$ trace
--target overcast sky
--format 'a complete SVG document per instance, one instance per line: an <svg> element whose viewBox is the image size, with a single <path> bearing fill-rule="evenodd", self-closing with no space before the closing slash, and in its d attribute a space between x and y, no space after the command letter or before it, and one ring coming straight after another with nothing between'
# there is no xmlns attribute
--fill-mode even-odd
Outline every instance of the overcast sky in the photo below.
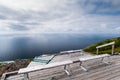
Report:
<svg viewBox="0 0 120 80"><path fill-rule="evenodd" d="M31 33L29 34L36 33L80 33L120 33L120 0L0 0L0 34L20 33Z"/></svg>

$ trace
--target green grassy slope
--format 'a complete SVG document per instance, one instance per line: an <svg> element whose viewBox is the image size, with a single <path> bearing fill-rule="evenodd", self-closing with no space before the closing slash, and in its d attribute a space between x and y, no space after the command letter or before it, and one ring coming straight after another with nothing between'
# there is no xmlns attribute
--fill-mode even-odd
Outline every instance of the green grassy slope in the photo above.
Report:
<svg viewBox="0 0 120 80"><path fill-rule="evenodd" d="M115 41L115 52L119 52L120 54L120 37L116 38L114 38L105 40L92 45L87 47L84 49L83 50L90 53L95 54L96 54L96 46L102 45L108 43L113 42L111 41ZM99 49L99 54L103 54L107 53L111 54L111 51L112 47L111 46L107 46Z"/></svg>

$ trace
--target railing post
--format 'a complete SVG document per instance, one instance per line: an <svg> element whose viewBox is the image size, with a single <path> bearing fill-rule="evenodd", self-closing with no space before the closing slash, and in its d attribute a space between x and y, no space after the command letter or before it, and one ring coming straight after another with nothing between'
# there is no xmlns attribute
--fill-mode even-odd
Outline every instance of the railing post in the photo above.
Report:
<svg viewBox="0 0 120 80"><path fill-rule="evenodd" d="M114 53L114 43L112 46L112 56Z"/></svg>
<svg viewBox="0 0 120 80"><path fill-rule="evenodd" d="M97 54L98 56L99 49L97 47Z"/></svg>

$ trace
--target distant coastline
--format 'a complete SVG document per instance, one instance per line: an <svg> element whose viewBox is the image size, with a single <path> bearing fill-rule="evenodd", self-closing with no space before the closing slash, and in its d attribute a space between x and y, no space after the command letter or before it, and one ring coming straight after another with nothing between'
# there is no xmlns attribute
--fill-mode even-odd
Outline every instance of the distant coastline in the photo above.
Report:
<svg viewBox="0 0 120 80"><path fill-rule="evenodd" d="M5 64L14 63L16 61L1 61L0 64Z"/></svg>

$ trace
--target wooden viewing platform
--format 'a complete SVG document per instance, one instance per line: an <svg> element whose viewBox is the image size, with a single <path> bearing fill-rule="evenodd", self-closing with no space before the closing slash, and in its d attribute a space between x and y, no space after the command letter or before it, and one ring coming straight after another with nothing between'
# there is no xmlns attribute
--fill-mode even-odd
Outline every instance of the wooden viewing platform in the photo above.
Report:
<svg viewBox="0 0 120 80"><path fill-rule="evenodd" d="M107 65L108 64L100 63L100 60L102 59L97 59L89 61L87 61L87 66L89 70L88 72L83 71L80 67L79 65L80 63L78 62L71 64L70 67L72 74L71 76L67 76L64 71L62 66L49 69L39 71L31 72L30 71L29 76L30 80L120 80L120 55L113 55L115 56L110 56L110 60L111 64ZM93 56L84 52L83 51L81 55L81 52L76 52L78 53L75 53L67 55L68 54L56 56L52 61L57 61L55 62L59 61L69 59L69 58L73 60L78 59L80 57L89 56ZM6 80L24 80L23 74L19 74L15 75L12 75L7 77Z"/></svg>

